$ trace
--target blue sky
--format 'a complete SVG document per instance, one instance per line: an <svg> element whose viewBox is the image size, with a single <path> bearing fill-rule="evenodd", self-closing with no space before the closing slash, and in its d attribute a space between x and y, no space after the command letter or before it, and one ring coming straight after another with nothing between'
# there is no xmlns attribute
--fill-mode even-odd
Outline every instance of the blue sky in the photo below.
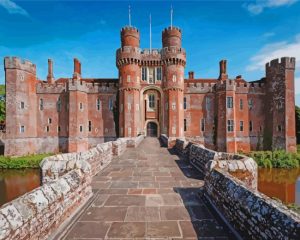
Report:
<svg viewBox="0 0 300 240"><path fill-rule="evenodd" d="M141 31L141 48L149 48L149 14L152 14L152 48L161 48L161 33L164 28L170 25L170 5L174 10L174 25L179 26L183 32L183 46L187 52L187 60L186 75L189 70L194 70L197 78L218 77L218 63L220 59L228 59L228 71L231 78L240 74L248 81L260 79L264 74L264 64L271 59L286 56L293 56L299 59L297 66L299 70L296 75L296 94L300 94L300 27L300 2L296 0L227 1L223 0L215 1L89 1L24 1L0 0L0 57L11 56L17 56L30 60L37 65L39 79L45 79L47 74L47 59L52 58L54 62L54 77L71 77L73 68L73 57L79 58L82 63L82 73L84 77L117 77L117 70L115 63L115 51L120 45L120 28L128 24L128 5L131 5L132 23ZM3 60L0 64L0 83L4 83Z"/></svg>

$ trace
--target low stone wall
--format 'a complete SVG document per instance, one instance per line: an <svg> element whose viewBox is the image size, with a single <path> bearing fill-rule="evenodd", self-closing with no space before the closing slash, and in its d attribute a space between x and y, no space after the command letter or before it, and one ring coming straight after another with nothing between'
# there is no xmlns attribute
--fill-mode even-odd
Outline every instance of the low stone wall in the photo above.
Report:
<svg viewBox="0 0 300 240"><path fill-rule="evenodd" d="M83 152L60 154L50 157L44 158L40 165L42 170L43 186L39 187L12 201L4 205L0 209L0 240L46 239L50 236L61 223L92 196L91 178L111 162L113 155L119 155L123 153L127 147L136 147L144 139L143 135L136 138L125 139L118 139L117 141L104 143L99 144L95 147Z"/></svg>
<svg viewBox="0 0 300 240"><path fill-rule="evenodd" d="M130 147L128 148L132 147L136 148L142 141L145 137L144 135L140 135L140 136L132 138L127 138L127 147Z"/></svg>
<svg viewBox="0 0 300 240"><path fill-rule="evenodd" d="M47 239L52 232L56 228L76 209L92 196L91 181L90 168L86 162L87 169L76 169L72 170L63 176L54 181L47 183L40 187L4 205L0 209L0 240L42 239Z"/></svg>
<svg viewBox="0 0 300 240"><path fill-rule="evenodd" d="M218 152L206 148L200 144L196 144L188 142L183 139L176 139L175 149L178 154L183 156L196 168L203 174L206 175L215 168L220 168L225 170L236 177L241 180L245 183L250 187L256 189L257 187L257 165L255 161L251 158L241 155Z"/></svg>
<svg viewBox="0 0 300 240"><path fill-rule="evenodd" d="M287 207L257 191L249 188L244 183L222 169L213 169L210 173L206 175L204 188L205 190L205 194L211 202L222 214L227 220L238 232L243 239L299 239L300 235L300 219L299 215L291 211Z"/></svg>

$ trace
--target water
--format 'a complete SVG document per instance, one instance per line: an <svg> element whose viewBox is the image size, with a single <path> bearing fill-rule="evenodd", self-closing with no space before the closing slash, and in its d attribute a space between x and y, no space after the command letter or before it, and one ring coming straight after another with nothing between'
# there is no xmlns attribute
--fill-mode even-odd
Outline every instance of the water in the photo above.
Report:
<svg viewBox="0 0 300 240"><path fill-rule="evenodd" d="M0 206L7 202L8 202L24 194L25 193L30 191L40 186L40 173L39 169L35 169L13 170L15 169L1 170L0 168Z"/></svg>
<svg viewBox="0 0 300 240"><path fill-rule="evenodd" d="M279 199L285 203L295 203L300 206L300 169L259 169L258 176L258 190L262 192L270 197L274 197ZM39 169L35 169L13 170L9 169L7 170L0 170L0 206L26 193L40 186L40 173Z"/></svg>
<svg viewBox="0 0 300 240"><path fill-rule="evenodd" d="M286 204L294 203L300 206L300 168L292 169L267 169L263 168L258 170L258 190L263 193L270 197L274 197L279 199Z"/></svg>

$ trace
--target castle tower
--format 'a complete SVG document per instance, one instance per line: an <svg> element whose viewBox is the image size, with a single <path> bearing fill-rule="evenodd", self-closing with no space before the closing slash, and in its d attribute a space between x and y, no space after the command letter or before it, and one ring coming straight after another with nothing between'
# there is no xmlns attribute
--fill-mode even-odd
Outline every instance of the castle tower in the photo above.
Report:
<svg viewBox="0 0 300 240"><path fill-rule="evenodd" d="M141 75L139 63L140 63L140 34L137 28L129 26L121 29L121 48L117 50L117 57L116 61L119 72L119 137L134 137L138 135L141 129L140 122L140 77Z"/></svg>
<svg viewBox="0 0 300 240"><path fill-rule="evenodd" d="M68 86L69 94L68 98L69 100L69 105L68 110L69 114L68 139L68 152L75 152L84 151L88 149L88 132L87 128L88 118L87 120L88 112L88 100L87 91L85 83L81 81L81 64L79 60L75 58L74 61L74 66L73 79L69 80Z"/></svg>
<svg viewBox="0 0 300 240"><path fill-rule="evenodd" d="M264 132L264 149L283 149L294 152L296 151L295 122L295 99L294 80L295 62L295 58L284 57L284 58L272 60L271 62L266 64L266 96L265 113L267 114Z"/></svg>
<svg viewBox="0 0 300 240"><path fill-rule="evenodd" d="M168 107L166 111L167 111L168 120L167 125L167 135L171 138L184 137L184 113L183 106L184 84L184 70L186 62L186 56L185 52L181 47L181 39L182 35L180 29L176 27L170 27L165 29L162 33L162 42L163 46L162 55L162 59L165 64L163 70L164 74L164 82L163 87L165 98L165 102Z"/></svg>
<svg viewBox="0 0 300 240"><path fill-rule="evenodd" d="M25 60L22 60L16 57L6 57L4 60L4 65L6 85L6 138L5 155L17 155L24 154L24 152L20 153L17 151L27 149L27 153L35 153L35 139L37 136L37 123L36 114L37 108L36 85L36 66L30 62Z"/></svg>

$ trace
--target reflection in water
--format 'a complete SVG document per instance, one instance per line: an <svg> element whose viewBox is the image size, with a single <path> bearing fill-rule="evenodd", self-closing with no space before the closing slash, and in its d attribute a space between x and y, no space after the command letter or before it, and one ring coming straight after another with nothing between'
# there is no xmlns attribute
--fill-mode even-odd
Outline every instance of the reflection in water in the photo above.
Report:
<svg viewBox="0 0 300 240"><path fill-rule="evenodd" d="M9 169L5 170L0 170L0 206L7 202L8 202L24 194L25 193L30 191L39 186L40 186L40 173L39 169L32 169L16 170Z"/></svg>
<svg viewBox="0 0 300 240"><path fill-rule="evenodd" d="M279 199L285 203L295 203L300 205L300 168L290 169L271 169L261 168L258 172L258 190L263 193L270 197L274 197Z"/></svg>

